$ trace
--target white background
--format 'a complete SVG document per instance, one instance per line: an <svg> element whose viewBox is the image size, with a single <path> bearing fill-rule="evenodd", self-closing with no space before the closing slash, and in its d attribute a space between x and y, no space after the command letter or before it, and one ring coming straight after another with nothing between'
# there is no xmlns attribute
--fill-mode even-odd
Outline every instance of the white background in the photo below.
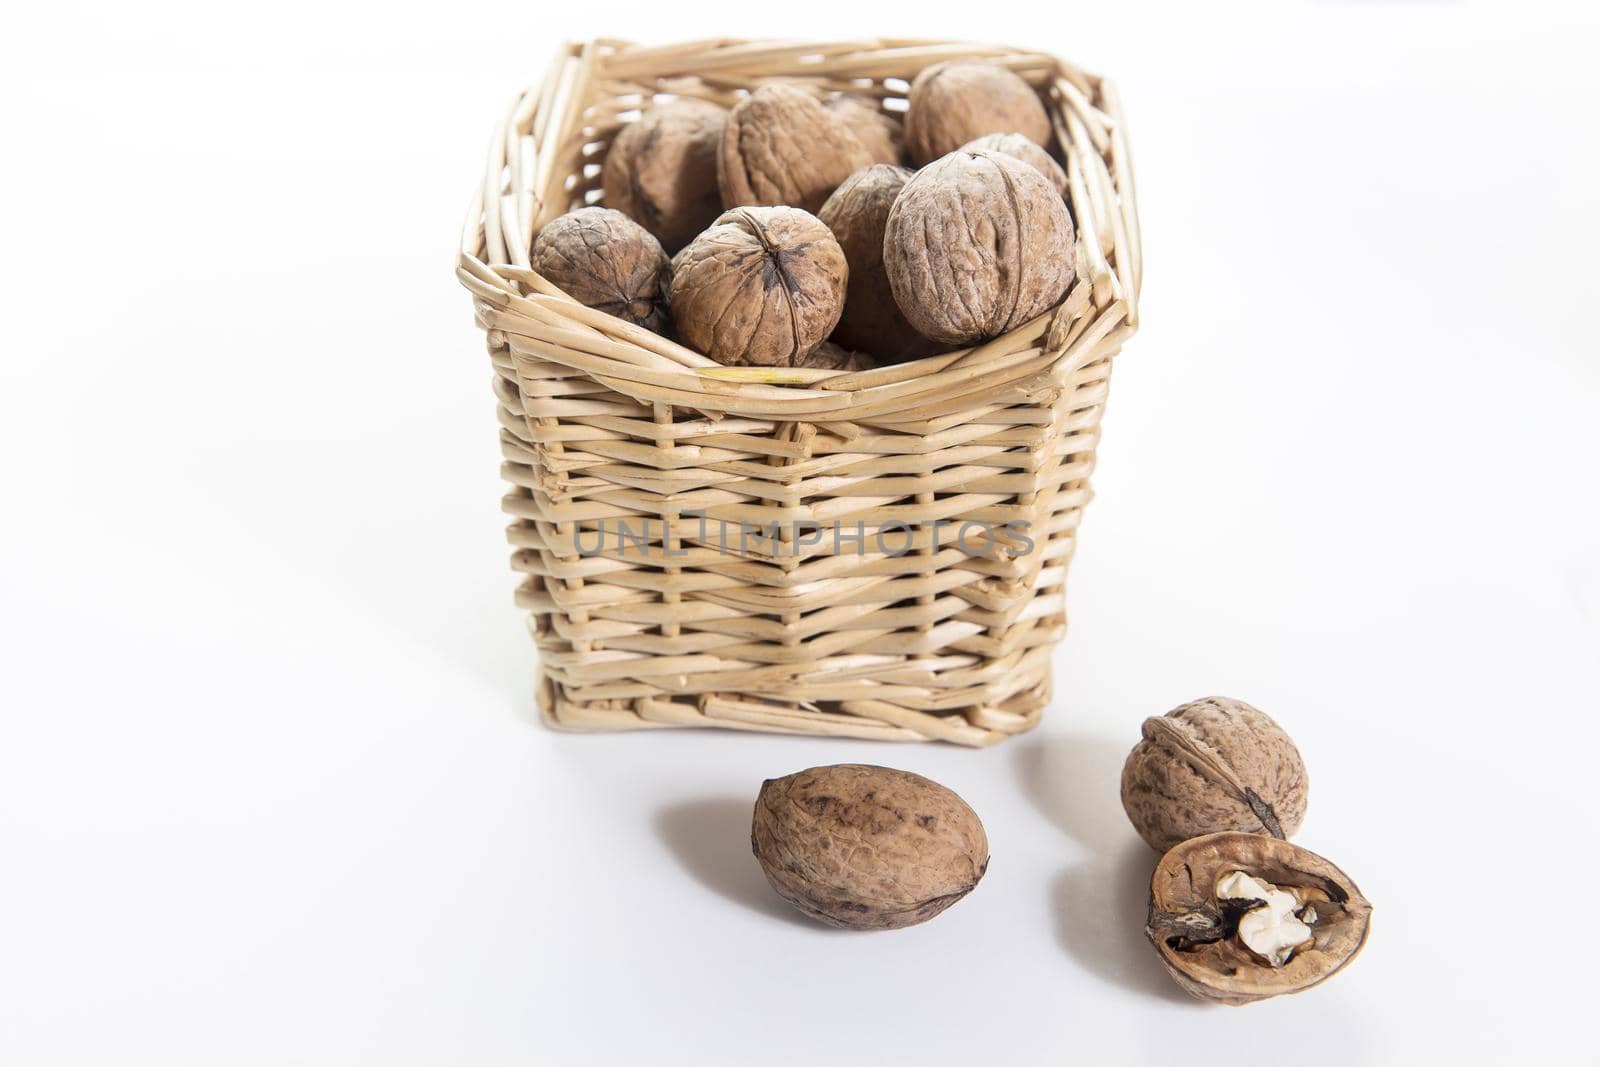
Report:
<svg viewBox="0 0 1600 1067"><path fill-rule="evenodd" d="M959 5L612 3L556 11L520 4L39 5L7 15L0 514L0 1061L8 1065L843 1064L1528 1061L1593 1062L1590 905L1600 716L1597 272L1596 21L1522 5ZM1039 731L985 751L707 733L564 736L537 725L529 693L534 656L510 599L488 365L451 263L490 127L563 37L876 34L1009 39L1117 76L1130 118L1146 240L1144 327L1118 361L1096 485L1071 583L1072 632L1056 657L1057 697ZM1191 1003L1172 987L1139 933L1151 856L1121 815L1116 776L1143 718L1209 692L1240 696L1275 714L1301 745L1314 785L1302 842L1349 870L1377 906L1371 945L1348 971L1312 993L1235 1010ZM963 793L987 823L994 859L980 889L938 921L904 932L851 936L807 924L771 896L747 850L748 809L762 778L842 759L882 762L926 773Z"/></svg>

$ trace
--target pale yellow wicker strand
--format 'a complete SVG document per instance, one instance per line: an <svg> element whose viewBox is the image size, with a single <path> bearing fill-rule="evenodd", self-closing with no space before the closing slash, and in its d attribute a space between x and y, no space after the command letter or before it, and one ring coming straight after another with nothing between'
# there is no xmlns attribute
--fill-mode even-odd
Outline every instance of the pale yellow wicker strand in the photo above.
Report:
<svg viewBox="0 0 1600 1067"><path fill-rule="evenodd" d="M1035 725L1050 696L1050 652L1066 631L1065 582L1089 488L1112 358L1135 329L1142 268L1132 175L1120 105L1109 83L1046 55L991 46L895 40L820 43L711 40L657 48L606 40L562 47L544 82L515 101L491 145L484 183L470 209L456 273L471 294L494 366L514 569L526 576L517 594L540 653L539 705L548 723L571 730L691 726L986 745ZM614 133L662 95L695 95L726 104L765 80L797 81L895 100L926 64L981 55L1011 67L1045 95L1068 175L1068 195L1079 230L1076 284L1057 309L973 349L857 372L721 367L701 354L571 300L529 268L531 238L550 217L598 200L599 165ZM1022 526L1034 546L997 531L989 553L975 555L962 540L962 522ZM799 522L866 532L866 545L794 536ZM895 531L888 543L905 554L878 551L874 532ZM777 540L738 536L777 523Z"/></svg>

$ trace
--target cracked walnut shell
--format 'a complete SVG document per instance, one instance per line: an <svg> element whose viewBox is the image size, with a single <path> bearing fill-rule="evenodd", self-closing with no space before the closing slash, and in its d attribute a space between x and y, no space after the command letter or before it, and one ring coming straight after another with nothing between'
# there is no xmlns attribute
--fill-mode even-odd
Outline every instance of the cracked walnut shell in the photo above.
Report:
<svg viewBox="0 0 1600 1067"><path fill-rule="evenodd" d="M1021 77L1002 65L979 59L963 59L936 64L923 69L910 85L905 126L905 146L914 163L926 164L979 137L994 133L1019 133L1042 147L1049 145L1052 134L1050 122L1038 94Z"/></svg>
<svg viewBox="0 0 1600 1067"><path fill-rule="evenodd" d="M826 226L808 213L793 207L740 207L726 212L674 258L669 297L675 326L684 341L725 365L800 366L827 337L838 321L843 307L848 268L840 246Z"/></svg>
<svg viewBox="0 0 1600 1067"><path fill-rule="evenodd" d="M707 227L723 211L717 183L717 159L728 114L725 108L699 98L683 97L656 105L618 131L606 155L601 174L604 205L623 212L654 234L669 254L676 252Z"/></svg>
<svg viewBox="0 0 1600 1067"><path fill-rule="evenodd" d="M557 217L539 231L530 256L533 269L576 301L659 333L666 325L663 284L670 263L656 238L620 211L599 207L585 207Z"/></svg>
<svg viewBox="0 0 1600 1067"><path fill-rule="evenodd" d="M1361 950L1369 935L1372 907L1352 880L1336 866L1310 851L1278 839L1240 832L1222 832L1184 841L1166 853L1153 873L1146 933L1172 978L1193 996L1236 1006L1306 989L1329 978L1349 964Z"/></svg>
<svg viewBox="0 0 1600 1067"><path fill-rule="evenodd" d="M1238 831L1286 839L1299 829L1307 808L1308 782L1305 765L1293 741L1269 716L1242 701L1213 697L1188 703L1163 716L1146 719L1141 740L1130 753L1123 770L1121 791L1124 808L1139 835L1156 851L1166 851L1183 840L1222 831Z"/></svg>
<svg viewBox="0 0 1600 1067"><path fill-rule="evenodd" d="M761 86L735 106L729 115L718 160L718 179L724 207L789 205L814 213L840 183L852 173L872 163L874 159L843 117L825 107L810 92L792 85L776 84Z"/></svg>
<svg viewBox="0 0 1600 1067"><path fill-rule="evenodd" d="M1036 169L1000 152L962 150L950 153L915 173L895 200L887 221L884 242L884 264L897 305L917 332L936 341L960 346L998 336L1049 310L1065 296L1074 274L1074 227L1062 197Z"/></svg>
<svg viewBox="0 0 1600 1067"><path fill-rule="evenodd" d="M978 815L952 791L918 774L876 766L848 764L818 767L763 783L754 807L751 846L773 890L803 913L834 926L859 929L894 929L928 921L970 892L984 875L988 860L988 842Z"/></svg>

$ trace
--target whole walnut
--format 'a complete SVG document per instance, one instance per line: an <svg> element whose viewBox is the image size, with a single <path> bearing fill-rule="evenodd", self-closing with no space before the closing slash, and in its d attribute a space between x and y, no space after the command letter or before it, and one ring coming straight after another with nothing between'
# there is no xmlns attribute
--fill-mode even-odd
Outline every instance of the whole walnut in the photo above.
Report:
<svg viewBox="0 0 1600 1067"><path fill-rule="evenodd" d="M898 118L882 108L872 98L854 94L842 94L830 98L823 103L825 107L846 123L867 150L873 162L899 165L903 160L903 128Z"/></svg>
<svg viewBox="0 0 1600 1067"><path fill-rule="evenodd" d="M1348 875L1322 857L1287 842L1254 834L1223 832L1183 841L1164 854L1153 874L1146 933L1172 978L1193 996L1236 1006L1283 994L1300 992L1324 981L1348 965L1362 949L1368 937L1373 907Z"/></svg>
<svg viewBox="0 0 1600 1067"><path fill-rule="evenodd" d="M723 209L717 184L717 160L728 115L726 109L698 98L682 97L653 107L617 133L606 156L601 174L604 205L626 214L655 235L669 254L677 251L711 223Z"/></svg>
<svg viewBox="0 0 1600 1067"><path fill-rule="evenodd" d="M669 296L674 321L681 338L718 362L729 365L788 366L801 364L829 335L841 315L848 273L846 259L831 231L812 215L793 207L744 207L727 211L674 258Z"/></svg>
<svg viewBox="0 0 1600 1067"><path fill-rule="evenodd" d="M578 302L660 333L667 323L663 289L670 263L657 239L620 211L598 207L585 207L557 217L541 229L534 242L531 257L532 268Z"/></svg>
<svg viewBox="0 0 1600 1067"><path fill-rule="evenodd" d="M879 164L859 171L846 180L823 205L818 217L837 237L850 268L844 311L833 337L840 345L892 360L919 358L933 353L939 347L914 329L896 303L884 265L884 235L892 204L913 174L906 168Z"/></svg>
<svg viewBox="0 0 1600 1067"><path fill-rule="evenodd" d="M895 929L932 919L972 890L985 873L989 854L985 831L976 814L954 792L917 774L874 766L848 764L818 767L764 783L754 806L751 847L776 893L807 915L835 926L859 929Z"/></svg>
<svg viewBox="0 0 1600 1067"><path fill-rule="evenodd" d="M896 302L915 331L938 342L960 345L998 336L1045 312L1063 298L1074 276L1074 229L1061 195L1035 169L1007 155L982 150L952 152L920 170L907 183L891 207L884 237L884 264Z"/></svg>
<svg viewBox="0 0 1600 1067"><path fill-rule="evenodd" d="M787 205L815 213L831 192L850 175L873 162L872 156L845 120L822 105L811 93L791 85L775 84L760 87L732 108L725 130L718 163L718 180L724 206Z"/></svg>
<svg viewBox="0 0 1600 1067"><path fill-rule="evenodd" d="M1299 829L1307 808L1308 782L1306 768L1294 743L1270 717L1245 702L1212 696L1183 705L1164 716L1146 719L1141 738L1124 765L1121 790L1124 808L1138 833L1152 848L1162 852L1187 839L1222 831L1238 831L1286 839Z"/></svg>
<svg viewBox="0 0 1600 1067"><path fill-rule="evenodd" d="M914 163L926 164L985 134L1016 132L1044 147L1051 141L1051 124L1038 95L1021 77L1002 66L982 59L946 61L921 70L909 89L905 134L906 147Z"/></svg>
<svg viewBox="0 0 1600 1067"><path fill-rule="evenodd" d="M1017 133L996 133L977 138L961 147L963 151L984 150L998 152L1012 157L1033 167L1051 182L1060 194L1065 196L1068 190L1069 180L1064 170L1047 151L1025 136Z"/></svg>

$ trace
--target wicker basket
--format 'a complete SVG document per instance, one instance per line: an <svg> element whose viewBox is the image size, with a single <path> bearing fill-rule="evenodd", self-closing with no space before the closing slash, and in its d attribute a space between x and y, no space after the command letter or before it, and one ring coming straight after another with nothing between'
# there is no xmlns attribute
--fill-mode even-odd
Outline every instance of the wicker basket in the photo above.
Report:
<svg viewBox="0 0 1600 1067"><path fill-rule="evenodd" d="M1046 55L985 46L888 40L794 44L719 40L652 48L605 40L563 48L542 86L519 97L497 134L464 234L457 275L472 294L496 374L514 569L526 576L517 593L541 656L538 698L547 723L575 729L699 726L985 745L1034 726L1050 696L1050 652L1065 632L1065 579L1088 490L1112 357L1134 329L1141 269L1132 177L1116 95L1108 83ZM721 367L700 354L571 300L529 268L530 239L549 218L599 199L599 165L615 132L661 94L697 95L726 104L765 79L788 79L878 96L894 109L922 66L960 56L995 57L1042 90L1052 116L1078 227L1077 282L1057 309L979 347L857 373Z"/></svg>

